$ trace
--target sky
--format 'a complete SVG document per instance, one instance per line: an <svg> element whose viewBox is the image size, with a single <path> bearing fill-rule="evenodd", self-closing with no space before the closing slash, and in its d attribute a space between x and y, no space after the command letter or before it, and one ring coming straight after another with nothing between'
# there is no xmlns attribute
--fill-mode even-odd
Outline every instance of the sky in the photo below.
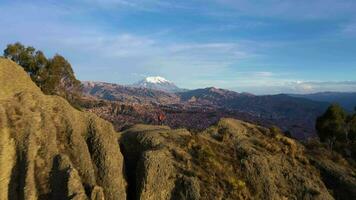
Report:
<svg viewBox="0 0 356 200"><path fill-rule="evenodd" d="M356 91L356 0L169 0L84 0L38 1L0 0L0 48L5 49L7 44L19 41L25 45L29 45L41 50L49 57L57 53L63 55L72 65L78 79L83 80L102 81L123 84L132 84L147 76L162 76L183 88L193 89L213 86L241 92L260 94L293 93L310 93L324 91Z"/></svg>

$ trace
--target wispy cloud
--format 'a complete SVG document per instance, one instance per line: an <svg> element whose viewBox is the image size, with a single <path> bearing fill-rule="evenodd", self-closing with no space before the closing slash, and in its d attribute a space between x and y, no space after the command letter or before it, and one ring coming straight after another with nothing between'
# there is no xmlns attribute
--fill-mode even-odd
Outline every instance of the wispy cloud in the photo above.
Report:
<svg viewBox="0 0 356 200"><path fill-rule="evenodd" d="M240 92L248 92L256 94L278 94L282 93L305 94L321 92L356 92L356 82L351 82L347 83L343 82L313 82L309 81L305 82L299 81L284 80L280 80L270 81L265 82L260 80L256 82L258 83L252 84L248 84L250 83L244 84L243 80L239 85L237 81L236 87L230 87L230 89ZM223 84L228 84L227 82Z"/></svg>
<svg viewBox="0 0 356 200"><path fill-rule="evenodd" d="M350 15L355 15L356 2L351 0L297 0L299 1L291 0L268 0L256 2L248 0L215 0L219 3L223 5L227 5L239 12L242 15L253 16L272 17L296 19L318 19L340 17L344 17Z"/></svg>
<svg viewBox="0 0 356 200"><path fill-rule="evenodd" d="M123 9L135 9L140 11L153 12L159 12L165 9L193 9L189 4L183 1L159 0L74 0L77 2L81 3L85 3L87 7L100 7L98 8L109 10L118 9L122 8Z"/></svg>
<svg viewBox="0 0 356 200"><path fill-rule="evenodd" d="M308 81L295 81L297 82L292 82L285 84L293 91L296 93L309 93L320 92L331 91L348 92L352 92L356 91L356 81L328 81L324 82Z"/></svg>
<svg viewBox="0 0 356 200"><path fill-rule="evenodd" d="M350 36L352 37L356 37L356 20L351 22L350 22L345 25L341 31L344 35Z"/></svg>

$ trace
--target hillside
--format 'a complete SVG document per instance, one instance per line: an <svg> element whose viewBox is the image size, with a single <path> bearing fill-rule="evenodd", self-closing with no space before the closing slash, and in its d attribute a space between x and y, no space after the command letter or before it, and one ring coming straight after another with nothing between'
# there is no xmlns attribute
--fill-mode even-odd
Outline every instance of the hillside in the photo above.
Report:
<svg viewBox="0 0 356 200"><path fill-rule="evenodd" d="M74 109L61 97L44 95L31 80L21 67L8 60L0 59L0 121L0 199L67 199L116 200L124 199L163 200L176 199L180 200L217 199L323 199L354 199L356 195L356 185L355 168L342 158L335 159L338 154L332 154L321 146L315 145L313 149L307 149L298 142L270 129L233 119L224 119L202 132L192 133L184 129L172 129L166 126L138 125L127 127L121 134L114 131L112 125L92 114Z"/></svg>
<svg viewBox="0 0 356 200"><path fill-rule="evenodd" d="M316 101L332 103L338 103L348 111L351 112L356 108L356 93L354 92L320 92L322 93L304 94L288 94L291 96L304 98Z"/></svg>
<svg viewBox="0 0 356 200"><path fill-rule="evenodd" d="M128 171L129 191L138 191L129 198L136 199L248 199L334 199L354 199L355 195L356 178L352 176L354 169L344 161L342 165L331 161L324 151L321 155L315 156L306 151L304 147L294 140L272 132L268 129L233 119L222 119L219 123L198 134L192 134L184 129L173 130L168 127L160 126L135 125L122 133L121 141L126 163L126 168L133 171ZM322 169L322 177L319 170Z"/></svg>
<svg viewBox="0 0 356 200"><path fill-rule="evenodd" d="M203 89L193 90L183 93L179 93L182 100L193 105L210 105L234 111L238 111L241 113L247 113L253 117L263 122L269 122L278 126L284 130L289 131L293 137L300 139L304 139L315 136L314 123L317 117L324 112L328 105L328 103L312 101L307 99L292 97L285 95L265 95L259 96L246 93L237 93L232 91L214 88L207 88Z"/></svg>

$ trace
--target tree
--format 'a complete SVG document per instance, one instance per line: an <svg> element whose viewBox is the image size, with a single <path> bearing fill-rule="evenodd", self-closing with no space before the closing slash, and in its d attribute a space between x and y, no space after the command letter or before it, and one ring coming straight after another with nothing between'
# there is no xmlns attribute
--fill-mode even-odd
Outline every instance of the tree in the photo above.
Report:
<svg viewBox="0 0 356 200"><path fill-rule="evenodd" d="M317 132L319 137L322 142L326 142L329 144L329 148L332 149L335 142L338 141L343 141L347 140L347 122L346 124L347 117L347 113L337 104L332 104L323 115L317 118L316 126Z"/></svg>
<svg viewBox="0 0 356 200"><path fill-rule="evenodd" d="M81 93L81 83L77 80L75 76L72 68L69 62L61 55L57 54L51 59L47 59L43 52L36 49L30 46L27 47L18 42L16 43L7 45L7 47L4 51L4 57L12 60L24 68L25 71L29 74L31 78L41 89L45 94L58 95L63 97L67 99L72 105L76 104L75 101L80 97Z"/></svg>
<svg viewBox="0 0 356 200"><path fill-rule="evenodd" d="M81 84L75 77L74 73L70 64L62 55L56 54L53 58L49 60L46 66L40 75L41 79L42 90L47 94L54 94L62 96L71 101L73 100L76 95L80 92L80 88Z"/></svg>
<svg viewBox="0 0 356 200"><path fill-rule="evenodd" d="M354 114L351 118L350 122L349 123L349 130L348 139L352 141L352 142L356 142L356 114Z"/></svg>
<svg viewBox="0 0 356 200"><path fill-rule="evenodd" d="M4 51L4 57L12 60L24 68L24 69L31 77L36 83L36 80L39 72L41 68L43 68L46 64L47 60L43 53L40 51L36 51L36 49L30 46L26 47L20 43L18 42L16 43L7 45L7 47Z"/></svg>

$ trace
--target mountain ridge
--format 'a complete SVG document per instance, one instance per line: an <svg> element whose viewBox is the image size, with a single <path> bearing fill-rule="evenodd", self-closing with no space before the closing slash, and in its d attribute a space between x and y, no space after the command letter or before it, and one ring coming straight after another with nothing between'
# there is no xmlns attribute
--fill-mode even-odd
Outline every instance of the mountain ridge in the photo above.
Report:
<svg viewBox="0 0 356 200"><path fill-rule="evenodd" d="M162 77L158 76L149 76L151 77L147 77L142 80L135 83L129 86L140 88L145 88L163 91L166 92L173 93L185 91L187 90L183 89L182 89L178 87L172 82Z"/></svg>
<svg viewBox="0 0 356 200"><path fill-rule="evenodd" d="M338 103L348 111L351 112L356 108L356 92L317 92L319 93L303 94L287 94L294 97L300 97L317 101L323 102L334 103Z"/></svg>
<svg viewBox="0 0 356 200"><path fill-rule="evenodd" d="M154 115L160 115L160 113L165 113L166 117L166 122L174 127L179 127L194 128L194 125L204 129L216 122L219 117L233 117L269 126L273 124L280 126L283 130L291 132L293 136L299 139L305 139L316 136L314 123L317 116L323 113L329 103L321 103L306 99L293 97L284 94L276 95L266 95L262 96L245 93L240 93L228 90L211 87L180 92L174 94L145 88L135 88L113 84L97 84L96 86L88 87L84 87L86 94L93 95L98 98L115 102L126 103L131 102L152 105L146 108L151 111L154 109L156 114L152 115L145 114L144 116L152 116L150 121L145 117L144 122L159 123ZM116 116L117 112L112 118L109 113L113 106L109 103L107 107L88 109L100 115L104 116L115 124L115 117L122 121L123 113ZM192 115L198 118L211 116L211 120L205 120L210 123L203 123L203 119L193 124L194 119L190 119ZM140 111L142 114L143 108L136 106ZM131 101L132 97L135 101Z"/></svg>

